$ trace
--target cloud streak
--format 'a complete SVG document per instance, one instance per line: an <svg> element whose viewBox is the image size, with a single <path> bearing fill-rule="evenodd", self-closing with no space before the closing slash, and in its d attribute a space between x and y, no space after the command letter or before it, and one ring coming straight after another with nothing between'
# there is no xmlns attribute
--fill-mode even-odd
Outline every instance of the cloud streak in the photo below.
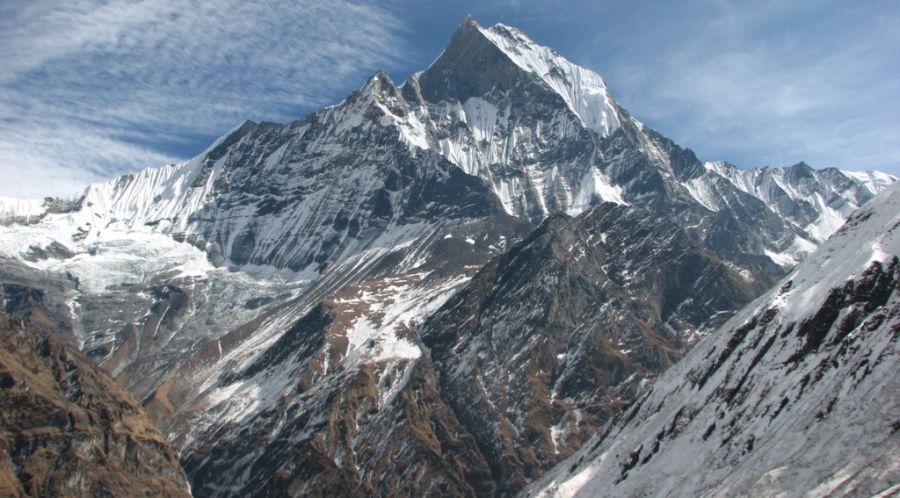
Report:
<svg viewBox="0 0 900 498"><path fill-rule="evenodd" d="M407 49L402 37L404 26L394 14L368 4L345 0L326 2L254 2L228 1L195 3L178 0L160 0L151 2L75 0L61 4L38 1L0 6L0 49L6 55L0 77L0 195L35 196L76 192L87 182L175 160L201 136L210 139L246 119L291 120L338 98L376 68L393 66Z"/></svg>

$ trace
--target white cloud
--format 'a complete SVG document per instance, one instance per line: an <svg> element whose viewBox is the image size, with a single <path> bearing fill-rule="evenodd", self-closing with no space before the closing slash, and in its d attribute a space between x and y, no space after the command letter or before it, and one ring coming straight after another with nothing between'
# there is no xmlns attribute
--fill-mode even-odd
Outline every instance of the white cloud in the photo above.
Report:
<svg viewBox="0 0 900 498"><path fill-rule="evenodd" d="M162 141L176 148L184 136L216 135L247 119L289 120L336 99L376 68L394 65L405 49L398 34L404 28L396 16L378 7L349 0L291 2L287 1L249 2L241 1L191 2L180 0L132 1L77 0L66 2L35 1L0 6L0 48L5 56L0 71L0 195L31 196L67 193L89 182L174 159L157 147Z"/></svg>
<svg viewBox="0 0 900 498"><path fill-rule="evenodd" d="M48 126L21 130L6 130L7 135L0 139L0 190L6 196L29 198L37 198L49 195L71 196L80 193L87 184L110 178L116 172L134 171L150 165L160 166L177 160L149 149L106 137L107 130L66 126L56 127Z"/></svg>

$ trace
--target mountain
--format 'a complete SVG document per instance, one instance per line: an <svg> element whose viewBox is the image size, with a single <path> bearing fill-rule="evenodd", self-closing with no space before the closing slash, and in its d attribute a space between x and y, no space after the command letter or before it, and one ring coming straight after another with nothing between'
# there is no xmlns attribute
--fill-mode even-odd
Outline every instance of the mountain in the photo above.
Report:
<svg viewBox="0 0 900 498"><path fill-rule="evenodd" d="M674 224L656 225L645 211L604 203L574 219L562 214L547 219L538 230L484 267L454 296L426 274L410 274L348 287L295 319L288 330L256 357L233 355L227 361L241 362L219 378L170 424L196 495L324 493L339 488L349 495L509 495L565 456L634 393L642 383L678 358L683 345L716 314L729 314L761 290L695 242ZM181 396L178 383L169 383L163 400L154 399L151 407ZM484 427L501 427L499 447L488 446ZM656 303L634 297L658 287L667 289ZM544 423L571 428L571 435L552 438ZM604 371L603 363L610 364L606 376L578 375L581 367ZM634 279L628 272L654 273L654 280ZM491 343L490 334L505 334L511 343ZM511 379L515 371L534 372L535 378ZM542 300L555 301L541 317ZM477 384L486 378L503 380L500 384ZM487 408L502 395L503 405ZM481 403L473 405L473 388ZM572 327L583 329L576 335L569 334ZM559 393L548 392L555 383Z"/></svg>
<svg viewBox="0 0 900 498"><path fill-rule="evenodd" d="M444 399L474 438L490 466L498 489L513 492L581 445L600 425L631 401L649 380L679 359L686 346L720 317L729 315L766 287L738 273L687 236L685 232L672 223L657 223L646 211L609 203L597 205L576 218L555 214L518 245L486 265L475 277L422 325L418 332L431 358Z"/></svg>
<svg viewBox="0 0 900 498"><path fill-rule="evenodd" d="M33 289L84 352L140 400L177 449L195 496L344 494L349 495L511 495L573 451L691 345L764 290L838 228L847 215L895 180L885 174L814 170L802 163L788 168L739 169L724 163L706 163L636 120L613 100L602 79L503 24L486 29L470 18L463 22L435 63L398 85L379 71L343 101L289 124L245 122L186 163L150 169L89 187L78 200L0 201L0 273L4 303L24 315L34 310ZM509 380L491 377L521 367L531 374ZM484 403L502 398L502 409ZM455 360L473 359L456 370Z"/></svg>
<svg viewBox="0 0 900 498"><path fill-rule="evenodd" d="M81 199L68 203L56 200L47 203L4 200L0 209L5 223L30 222L29 239L3 248L7 255L42 249L53 240L77 252L102 241L106 232L163 234L201 248L215 265L270 266L314 275L360 251L379 246L379 237L411 237L412 225L488 215L497 210L536 223L554 212L577 214L597 199L642 207L661 217L668 215L716 252L731 255L771 255L777 263L788 264L827 238L847 215L894 180L879 172L853 173L831 169L818 172L802 163L786 169L741 170L725 163L701 163L690 150L681 148L633 118L613 100L601 77L534 43L518 30L501 24L486 30L469 17L452 37L449 46L431 66L397 87L384 72L377 72L361 88L339 104L287 125L247 122L225 135L195 159L90 186Z"/></svg>
<svg viewBox="0 0 900 498"><path fill-rule="evenodd" d="M36 323L0 313L0 458L3 462L0 495L12 497L37 496L158 496L189 497L190 488L171 446L144 411L127 392L70 345L44 320L48 315L32 316Z"/></svg>
<svg viewBox="0 0 900 498"><path fill-rule="evenodd" d="M722 258L771 282L833 232L848 214L893 180L880 173L817 172L802 164L785 169L740 170L723 163L705 163L629 116L611 97L602 79L503 24L486 30L470 18L463 22L436 63L398 87L381 71L340 104L286 125L245 122L192 160L94 185L77 201L0 202L3 221L0 254L71 281L67 299L79 317L75 332L87 350L117 375L150 353L190 350L233 327L256 319L267 305L303 294L306 307L347 285L365 281L368 271L403 272L428 262L459 276L459 266L443 261L449 253L467 255L465 265L478 266L501 252L504 244L524 236L546 216L556 212L580 213L597 200L628 204L675 223ZM445 251L445 237L455 227L471 233L452 240L480 241ZM163 312L162 330L146 318ZM116 309L94 318L90 308ZM148 379L157 385L171 368Z"/></svg>
<svg viewBox="0 0 900 498"><path fill-rule="evenodd" d="M898 492L900 385L895 370L900 352L900 190L895 184L856 212L839 231L812 256L796 267L780 284L740 312L658 379L652 389L579 451L531 489L533 496L779 496L783 494L813 496L890 496Z"/></svg>
<svg viewBox="0 0 900 498"><path fill-rule="evenodd" d="M683 149L630 116L611 96L601 77L562 58L552 50L536 44L516 29L501 24L485 30L470 18L463 23L442 55L426 70L411 77L401 89L429 137L428 144L467 172L486 179L508 213L538 221L553 212L581 213L594 198L641 207L660 217L670 217L719 254L751 263L752 255L769 255L779 264L791 265L838 228L830 220L845 217L894 179L881 173L852 174L829 169L818 174L803 163L787 169L742 170L719 163L701 163L690 150Z"/></svg>

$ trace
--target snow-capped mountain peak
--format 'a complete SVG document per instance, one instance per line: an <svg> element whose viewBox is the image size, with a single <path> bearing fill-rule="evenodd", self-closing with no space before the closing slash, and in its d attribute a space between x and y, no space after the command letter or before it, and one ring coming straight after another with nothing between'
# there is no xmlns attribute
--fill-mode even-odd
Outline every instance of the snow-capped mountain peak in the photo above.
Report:
<svg viewBox="0 0 900 498"><path fill-rule="evenodd" d="M482 72L485 63L505 62L513 68L496 68L491 79L477 78L465 85L453 85L457 98L463 103L468 97L481 96L497 84L503 85L520 76L514 73L521 71L532 76L538 82L561 98L569 110L577 116L584 126L605 138L622 125L619 111L600 75L570 62L550 48L539 45L515 28L501 24L489 28L481 27L474 18L468 17L460 26L451 39L449 46L436 61L418 76L427 79L450 72L464 73L476 69ZM431 101L435 95L425 95Z"/></svg>
<svg viewBox="0 0 900 498"><path fill-rule="evenodd" d="M398 87L384 71L378 71L342 102L287 125L247 122L233 129L196 158L182 164L147 170L92 186L68 220L46 220L60 226L51 238L77 252L65 230L81 232L118 227L181 236L214 255L213 260L243 265L244 257L231 258L234 249L243 245L241 232L256 233L250 221L253 212L286 211L292 199L332 198L331 186L312 179L357 156L368 167L380 162L366 144L376 140L388 151L397 143L421 166L435 162L438 177L447 177L448 162L488 185L505 212L535 223L558 211L576 215L598 200L633 205L667 217L677 205L677 221L722 255L764 254L783 267L792 266L841 225L847 215L894 179L884 174L855 174L803 167L742 170L723 163L702 163L691 153L634 121L613 101L600 75L571 63L551 49L538 45L517 29L501 24L486 29L468 17L433 64ZM288 260L294 269L301 263L280 256L292 234L269 230L272 238L254 259L283 268ZM2 220L43 220L43 203L0 202ZM379 188L378 182L356 178L347 189L366 191ZM380 206L388 199L399 200L390 187L371 201ZM7 254L24 253L32 245L9 241ZM220 205L236 211L215 222ZM261 182L264 170L270 179L284 177L279 183ZM390 180L399 172L385 173ZM323 241L334 238L322 232Z"/></svg>
<svg viewBox="0 0 900 498"><path fill-rule="evenodd" d="M196 158L93 185L78 200L0 201L0 294L6 310L29 314L44 295L47 309L70 326L81 347L151 409L175 441L197 497L245 495L510 496L573 451L691 345L772 284L854 210L894 179L808 168L741 170L720 163L703 164L694 154L639 123L613 101L602 78L503 24L486 29L469 17L434 63L399 86L380 70L341 102L287 124L247 121L224 135Z"/></svg>
<svg viewBox="0 0 900 498"><path fill-rule="evenodd" d="M499 48L518 66L538 76L551 88L563 98L568 106L583 122L590 129L605 137L621 126L617 108L601 76L592 71L572 63L550 48L539 45L517 29L503 24L497 24L489 29L479 27L480 32Z"/></svg>

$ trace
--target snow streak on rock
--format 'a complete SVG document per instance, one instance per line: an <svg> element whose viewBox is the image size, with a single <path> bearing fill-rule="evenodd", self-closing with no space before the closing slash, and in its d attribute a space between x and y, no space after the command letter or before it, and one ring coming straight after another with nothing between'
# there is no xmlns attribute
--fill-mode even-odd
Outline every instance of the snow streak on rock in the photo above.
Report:
<svg viewBox="0 0 900 498"><path fill-rule="evenodd" d="M900 351L900 191L896 184L854 213L846 224L812 256L802 263L778 286L744 309L660 378L650 392L531 490L538 496L776 496L784 493L809 496L874 496L889 491L900 479L898 432L900 409L900 383L895 371Z"/></svg>
<svg viewBox="0 0 900 498"><path fill-rule="evenodd" d="M0 200L0 296L9 311L26 317L39 299L52 304L53 320L68 324L82 350L133 392L177 443L198 497L238 494L509 494L570 453L689 346L810 253L858 207L895 180L887 175L794 167L740 170L724 163L706 163L633 118L613 100L601 77L504 25L485 28L467 18L436 62L398 86L380 70L340 103L288 124L246 122L229 132L196 158L89 186L80 199ZM503 398L509 385L524 402Z"/></svg>

